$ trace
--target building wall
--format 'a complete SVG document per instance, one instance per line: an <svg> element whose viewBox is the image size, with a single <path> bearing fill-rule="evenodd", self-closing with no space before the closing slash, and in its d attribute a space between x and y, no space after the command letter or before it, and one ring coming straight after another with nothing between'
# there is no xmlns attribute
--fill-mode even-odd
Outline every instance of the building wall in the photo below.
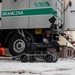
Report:
<svg viewBox="0 0 75 75"><path fill-rule="evenodd" d="M73 56L74 49L73 48L68 46L67 48L64 44L63 46L60 47L60 52L58 54L55 49L50 49L50 48L47 50L54 54L56 54L61 58L67 58Z"/></svg>
<svg viewBox="0 0 75 75"><path fill-rule="evenodd" d="M73 56L74 50L73 48L68 46L69 47L63 46L61 46L62 50L60 50L60 57L64 58Z"/></svg>

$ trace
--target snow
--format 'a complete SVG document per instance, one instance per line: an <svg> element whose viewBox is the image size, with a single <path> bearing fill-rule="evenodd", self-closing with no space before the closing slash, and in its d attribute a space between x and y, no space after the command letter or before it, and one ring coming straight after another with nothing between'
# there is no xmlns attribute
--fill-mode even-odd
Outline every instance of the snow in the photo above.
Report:
<svg viewBox="0 0 75 75"><path fill-rule="evenodd" d="M41 62L37 62L29 63L31 62L25 63L21 63L20 61L16 61L15 59L15 61L11 60L0 60L0 75L21 75L19 74L24 75L75 75L75 59L65 58L67 59L60 59L55 63L51 63Z"/></svg>

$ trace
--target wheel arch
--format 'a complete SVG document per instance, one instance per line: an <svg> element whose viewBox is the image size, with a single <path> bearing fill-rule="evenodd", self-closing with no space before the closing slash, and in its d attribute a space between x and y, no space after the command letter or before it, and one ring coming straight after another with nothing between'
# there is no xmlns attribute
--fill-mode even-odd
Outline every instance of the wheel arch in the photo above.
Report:
<svg viewBox="0 0 75 75"><path fill-rule="evenodd" d="M20 35L16 29L16 31L14 30L10 32L9 33L6 37L4 44L7 46L8 46L8 43L11 37L15 34L19 34ZM23 29L24 33L25 34L29 35L32 40L33 41L34 41L33 34L31 32L24 30Z"/></svg>
<svg viewBox="0 0 75 75"><path fill-rule="evenodd" d="M16 31L13 31L9 32L9 33L6 37L4 44L7 46L8 46L8 43L10 39L14 34Z"/></svg>

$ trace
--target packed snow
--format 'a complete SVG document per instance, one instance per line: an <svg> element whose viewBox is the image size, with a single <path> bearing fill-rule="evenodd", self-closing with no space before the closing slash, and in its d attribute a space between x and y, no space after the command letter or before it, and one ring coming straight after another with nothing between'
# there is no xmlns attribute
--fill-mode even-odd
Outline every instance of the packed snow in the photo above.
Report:
<svg viewBox="0 0 75 75"><path fill-rule="evenodd" d="M64 59L60 59L55 63L51 63L41 62L37 62L29 63L31 62L25 63L21 63L20 61L14 60L0 60L0 75L21 75L19 74L24 75L75 75L75 59L65 58L67 59L62 58Z"/></svg>

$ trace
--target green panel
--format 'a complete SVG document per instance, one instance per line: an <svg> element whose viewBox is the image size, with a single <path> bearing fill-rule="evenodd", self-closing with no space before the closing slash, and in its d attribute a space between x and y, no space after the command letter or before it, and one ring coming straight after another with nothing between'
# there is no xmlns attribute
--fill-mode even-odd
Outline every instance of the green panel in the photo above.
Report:
<svg viewBox="0 0 75 75"><path fill-rule="evenodd" d="M57 13L54 9L50 8L41 8L37 9L27 9L23 10L25 9L21 10L6 10L1 12L1 16L3 17L7 17L18 16L27 16L40 15L46 15L51 14L55 16L57 16Z"/></svg>
<svg viewBox="0 0 75 75"><path fill-rule="evenodd" d="M38 2L34 3L36 7L41 7L50 6L49 2Z"/></svg>

